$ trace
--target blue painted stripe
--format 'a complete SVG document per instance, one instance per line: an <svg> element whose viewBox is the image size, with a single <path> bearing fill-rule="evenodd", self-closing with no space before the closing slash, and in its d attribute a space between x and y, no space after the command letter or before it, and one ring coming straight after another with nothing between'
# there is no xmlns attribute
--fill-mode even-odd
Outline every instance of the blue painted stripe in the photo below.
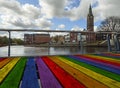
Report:
<svg viewBox="0 0 120 88"><path fill-rule="evenodd" d="M35 63L34 58L32 58L32 57L28 59L24 73L22 80L21 88L41 88L39 86L37 74Z"/></svg>

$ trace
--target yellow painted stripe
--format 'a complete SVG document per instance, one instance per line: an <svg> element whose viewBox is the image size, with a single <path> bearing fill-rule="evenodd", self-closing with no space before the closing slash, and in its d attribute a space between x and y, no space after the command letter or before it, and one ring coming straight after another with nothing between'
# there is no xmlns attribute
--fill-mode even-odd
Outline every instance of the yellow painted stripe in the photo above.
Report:
<svg viewBox="0 0 120 88"><path fill-rule="evenodd" d="M2 61L0 63L0 69L8 63L11 59L6 59Z"/></svg>
<svg viewBox="0 0 120 88"><path fill-rule="evenodd" d="M120 55L119 53L107 52L105 53L110 54Z"/></svg>
<svg viewBox="0 0 120 88"><path fill-rule="evenodd" d="M108 57L100 56L90 55L87 54L84 56L88 56L92 58L92 57L98 59L103 59L109 61L115 62L116 63L120 63L120 60L118 59L113 59Z"/></svg>
<svg viewBox="0 0 120 88"><path fill-rule="evenodd" d="M12 69L19 60L21 58L15 58L13 59L6 65L1 69L0 70L0 84L3 80Z"/></svg>
<svg viewBox="0 0 120 88"><path fill-rule="evenodd" d="M88 88L109 88L109 87L103 84L98 81L97 81L94 79L90 77L78 70L63 62L59 59L57 58L59 57L51 56L53 57L50 56L49 58L58 65L71 75L76 79L83 84Z"/></svg>
<svg viewBox="0 0 120 88"><path fill-rule="evenodd" d="M88 69L83 67L68 60L64 59L60 57L57 57L58 59L71 66L77 69L87 75L102 83L106 85L111 88L120 88L120 82L114 80L102 75Z"/></svg>

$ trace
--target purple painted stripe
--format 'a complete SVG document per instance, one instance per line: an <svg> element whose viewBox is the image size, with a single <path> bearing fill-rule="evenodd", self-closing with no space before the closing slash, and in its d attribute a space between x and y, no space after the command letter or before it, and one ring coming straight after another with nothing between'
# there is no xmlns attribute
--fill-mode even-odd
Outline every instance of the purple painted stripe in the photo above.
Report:
<svg viewBox="0 0 120 88"><path fill-rule="evenodd" d="M36 58L36 61L37 65L40 78L42 88L62 88L62 86L61 85L52 73L42 59L39 57L40 58Z"/></svg>

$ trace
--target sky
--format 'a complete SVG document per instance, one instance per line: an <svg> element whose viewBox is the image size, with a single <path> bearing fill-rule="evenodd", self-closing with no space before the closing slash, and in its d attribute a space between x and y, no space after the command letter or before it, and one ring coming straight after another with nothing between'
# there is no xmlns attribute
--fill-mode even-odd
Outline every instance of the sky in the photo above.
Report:
<svg viewBox="0 0 120 88"><path fill-rule="evenodd" d="M5 29L22 29L26 28L24 29L45 30L78 30L76 31L86 29L87 22L86 21L87 16L90 4L91 4L94 17L94 31L97 31L97 27L100 25L101 21L110 16L119 16L120 18L120 9L119 11L120 5L120 0L0 0L0 29L4 28ZM24 34L22 33L13 32L12 37L20 37ZM6 33L5 32L1 32L0 35L6 35Z"/></svg>

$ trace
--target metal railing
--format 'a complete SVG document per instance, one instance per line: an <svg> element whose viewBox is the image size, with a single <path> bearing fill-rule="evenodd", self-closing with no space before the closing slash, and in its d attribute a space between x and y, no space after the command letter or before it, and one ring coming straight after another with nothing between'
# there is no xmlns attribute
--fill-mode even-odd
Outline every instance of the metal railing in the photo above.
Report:
<svg viewBox="0 0 120 88"><path fill-rule="evenodd" d="M82 33L84 34L87 33L85 34L90 33L92 34L93 33L98 34L102 33L103 34L107 34L107 38L106 41L107 39L108 51L112 52L110 51L112 51L112 46L110 42L110 35L113 34L113 38L116 52L117 51L120 51L120 43L118 38L118 34L120 33L112 32L106 32L102 31L98 32L84 31L75 31L61 30L42 30L28 29L0 29L0 31L4 31L9 33L9 37L8 35L9 39L8 46L8 57L10 57L10 52L11 54L10 50L11 46L10 48L11 44L11 40L10 42L11 38L11 32L15 32L13 31L20 32L45 32L49 33L54 32L65 32L70 33L70 32L74 33L78 33L82 34ZM82 37L80 34L80 40L81 38L80 42L80 46L82 50L83 48L83 46Z"/></svg>

